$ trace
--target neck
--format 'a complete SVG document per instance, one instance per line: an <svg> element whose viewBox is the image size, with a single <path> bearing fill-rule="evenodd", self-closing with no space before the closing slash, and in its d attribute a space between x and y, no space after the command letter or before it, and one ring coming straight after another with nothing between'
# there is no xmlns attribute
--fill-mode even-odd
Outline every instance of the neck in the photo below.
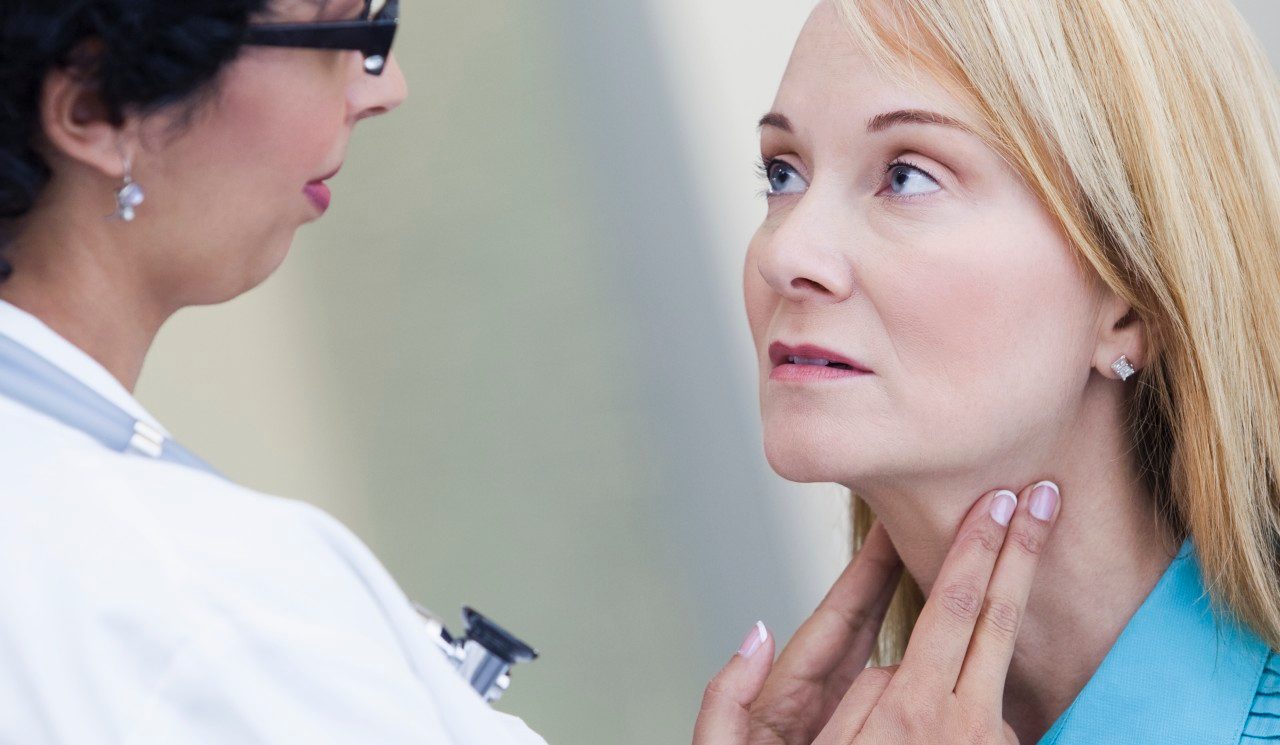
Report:
<svg viewBox="0 0 1280 745"><path fill-rule="evenodd" d="M1000 486L1018 492L1023 486L1047 478L1061 487L1062 505L1057 522L1039 564L1007 678L1003 716L1023 742L1036 742L1076 697L1169 564L1178 547L1175 538L1162 529L1150 496L1130 459L1121 413L1121 386L1095 375L1087 388L1084 417L1041 451L1052 457L1031 457L999 474L983 470L915 480L908 488L855 488L885 526L909 572L928 596L964 515L981 494Z"/></svg>
<svg viewBox="0 0 1280 745"><path fill-rule="evenodd" d="M0 285L0 298L32 314L103 366L131 393L135 388L146 355L163 322L175 311L156 301L142 280L143 275L128 253L111 244L120 231L99 216L96 221L74 221L33 220L4 252L14 266L14 274Z"/></svg>

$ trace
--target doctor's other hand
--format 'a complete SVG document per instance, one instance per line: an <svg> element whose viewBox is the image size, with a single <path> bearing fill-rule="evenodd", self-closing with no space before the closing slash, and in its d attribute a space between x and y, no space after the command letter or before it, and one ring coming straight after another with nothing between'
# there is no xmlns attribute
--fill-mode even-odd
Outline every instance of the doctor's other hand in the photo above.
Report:
<svg viewBox="0 0 1280 745"><path fill-rule="evenodd" d="M876 521L856 556L774 663L774 639L760 625L751 631L739 651L706 687L692 745L902 745L953 742L1017 745L1018 738L1002 716L1005 679L1038 561L1059 513L1059 489L1049 481L1025 487L1019 496L1003 490L987 493L975 503L959 529L913 631L901 664L880 668L866 667L903 566L883 526Z"/></svg>

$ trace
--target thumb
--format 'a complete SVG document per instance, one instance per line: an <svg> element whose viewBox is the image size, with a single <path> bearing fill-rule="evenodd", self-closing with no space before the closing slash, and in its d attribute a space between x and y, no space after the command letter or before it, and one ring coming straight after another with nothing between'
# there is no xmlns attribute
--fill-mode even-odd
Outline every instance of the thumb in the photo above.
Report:
<svg viewBox="0 0 1280 745"><path fill-rule="evenodd" d="M747 742L749 723L749 706L759 694L772 667L775 649L773 635L769 633L762 622L758 622L747 634L738 651L711 681L705 690L694 733L693 745L743 745Z"/></svg>

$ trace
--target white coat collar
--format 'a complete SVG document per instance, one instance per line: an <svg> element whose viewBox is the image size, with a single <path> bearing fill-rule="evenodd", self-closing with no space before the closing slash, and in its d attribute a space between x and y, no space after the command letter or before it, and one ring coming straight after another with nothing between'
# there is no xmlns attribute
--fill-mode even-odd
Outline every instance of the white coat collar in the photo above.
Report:
<svg viewBox="0 0 1280 745"><path fill-rule="evenodd" d="M86 353L61 336L37 317L6 301L0 299L0 332L6 335L70 374L134 417L156 428L169 438L169 433L123 386L108 370Z"/></svg>

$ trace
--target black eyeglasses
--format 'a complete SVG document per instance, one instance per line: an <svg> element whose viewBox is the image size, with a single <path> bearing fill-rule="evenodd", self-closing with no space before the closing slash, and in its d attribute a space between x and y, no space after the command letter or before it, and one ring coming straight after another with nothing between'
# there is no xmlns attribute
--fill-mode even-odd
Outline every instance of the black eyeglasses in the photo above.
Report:
<svg viewBox="0 0 1280 745"><path fill-rule="evenodd" d="M379 76L385 68L397 27L399 0L364 0L364 9L360 17L354 20L301 23L260 24L249 26L244 43L252 45L300 48L355 50L363 54L365 72Z"/></svg>

